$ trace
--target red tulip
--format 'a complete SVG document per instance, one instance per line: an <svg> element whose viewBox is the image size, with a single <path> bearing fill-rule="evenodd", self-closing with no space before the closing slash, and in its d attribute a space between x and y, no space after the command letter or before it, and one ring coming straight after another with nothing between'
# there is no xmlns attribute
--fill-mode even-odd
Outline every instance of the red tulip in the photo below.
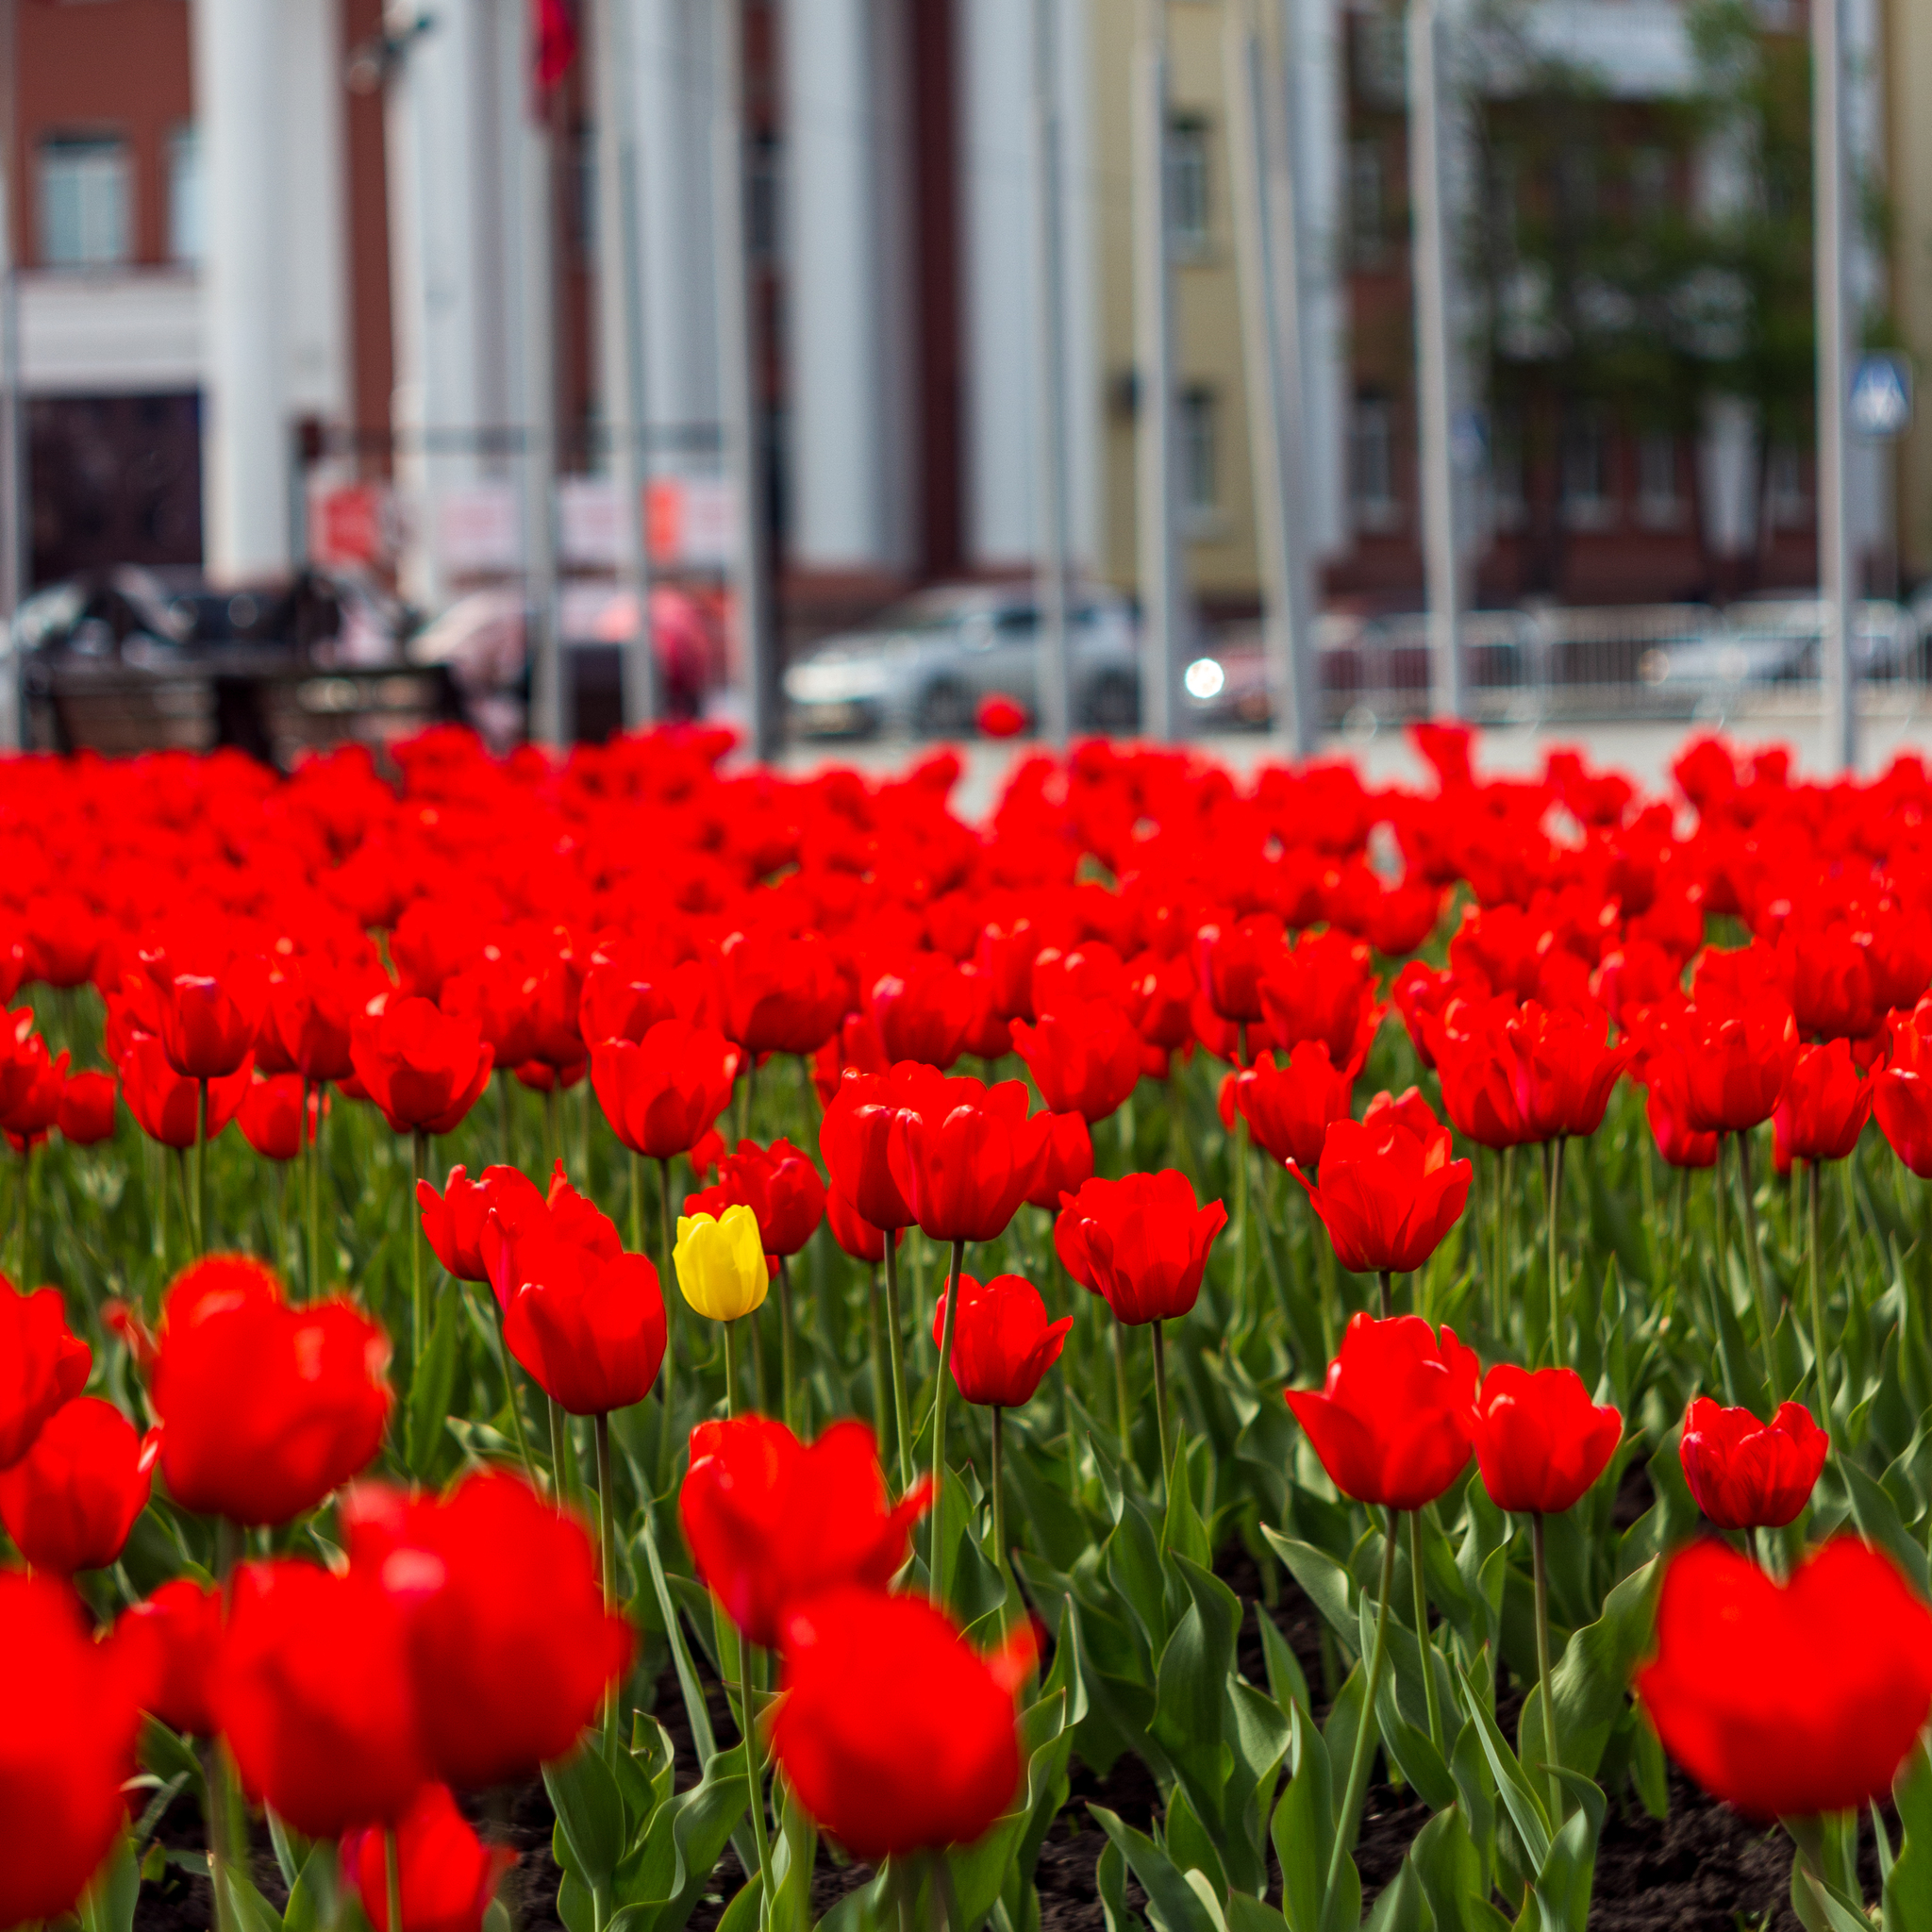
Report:
<svg viewBox="0 0 1932 1932"><path fill-rule="evenodd" d="M949 1078L930 1074L911 1084L892 1119L887 1151L891 1178L923 1230L936 1241L985 1241L1003 1233L1030 1189L1042 1158L1049 1129L1047 1115L1027 1118L1027 1090L1017 1080L989 1086L970 1077Z"/></svg>
<svg viewBox="0 0 1932 1932"><path fill-rule="evenodd" d="M847 988L830 942L817 933L791 938L741 932L727 936L719 953L725 1035L750 1055L779 1053L808 1056L835 1036L847 1006Z"/></svg>
<svg viewBox="0 0 1932 1932"><path fill-rule="evenodd" d="M1664 1022L1658 1036L1660 1051L1677 1047L1683 1058L1689 1125L1699 1131L1734 1132L1752 1128L1771 1117L1789 1079L1799 1044L1794 1016L1780 996L1762 991L1746 1000L1691 1004Z"/></svg>
<svg viewBox="0 0 1932 1932"><path fill-rule="evenodd" d="M27 1454L0 1474L0 1519L27 1564L68 1577L79 1570L107 1568L117 1559L137 1518L147 1505L160 1439L157 1430L142 1437L112 1403L85 1395L64 1404L45 1421Z"/></svg>
<svg viewBox="0 0 1932 1932"><path fill-rule="evenodd" d="M1844 1535L1799 1564L1783 1587L1720 1542L1698 1541L1670 1559L1658 1601L1655 1659L1635 1674L1636 1692L1667 1750L1705 1790L1758 1821L1847 1811L1886 1799L1932 1707L1932 1614L1905 1582L1889 1557Z"/></svg>
<svg viewBox="0 0 1932 1932"><path fill-rule="evenodd" d="M1117 1319L1132 1326L1183 1316L1195 1305L1211 1244L1227 1221L1226 1209L1219 1200L1200 1208L1187 1177L1176 1170L1153 1174L1134 1174L1118 1180L1092 1178L1066 1199L1056 1231L1056 1245L1075 1279L1104 1298Z"/></svg>
<svg viewBox="0 0 1932 1932"><path fill-rule="evenodd" d="M528 960L493 943L485 946L480 956L446 977L435 1001L445 1016L474 1022L483 1041L491 1049L493 1069L515 1068L533 1059L538 1044L540 975Z"/></svg>
<svg viewBox="0 0 1932 1932"><path fill-rule="evenodd" d="M425 1776L403 1613L375 1579L354 1569L339 1576L308 1563L284 1559L241 1566L234 1577L228 1626L214 1684L214 1713L247 1793L308 1837L335 1837L358 1824L399 1824Z"/></svg>
<svg viewBox="0 0 1932 1932"><path fill-rule="evenodd" d="M1094 1166L1092 1141L1086 1120L1076 1111L1050 1115L1046 1141L1040 1167L1026 1197L1029 1206L1058 1212L1062 1194L1074 1191L1092 1176Z"/></svg>
<svg viewBox="0 0 1932 1932"><path fill-rule="evenodd" d="M958 1059L976 1007L974 988L954 961L933 952L911 954L901 971L882 974L874 981L869 1003L890 1061L915 1061L943 1071Z"/></svg>
<svg viewBox="0 0 1932 1932"><path fill-rule="evenodd" d="M1473 1429L1474 1450L1483 1484L1498 1508L1542 1515L1561 1513L1573 1507L1604 1473L1621 1440L1624 1423L1617 1409L1593 1404L1580 1376L1566 1367L1532 1371L1502 1363L1488 1372L1475 1403Z"/></svg>
<svg viewBox="0 0 1932 1932"><path fill-rule="evenodd" d="M1077 1113L1090 1123L1110 1116L1134 1091L1141 1075L1141 1038L1118 1008L1091 1001L1062 1002L1032 1026L1024 1022L1011 1023L1012 1047L1027 1065L1048 1108L1055 1113Z"/></svg>
<svg viewBox="0 0 1932 1932"><path fill-rule="evenodd" d="M1420 1135L1391 1110L1370 1122L1336 1121L1326 1132L1315 1184L1298 1165L1290 1169L1307 1190L1343 1267L1355 1273L1408 1271L1421 1266L1435 1251L1463 1211L1472 1179L1471 1161L1452 1158L1451 1132L1441 1125Z"/></svg>
<svg viewBox="0 0 1932 1932"><path fill-rule="evenodd" d="M679 1518L699 1579L715 1594L741 1631L754 1643L775 1648L787 1610L825 1591L849 1582L882 1591L906 1559L911 1526L931 1502L931 1483L923 1479L893 1507L870 1427L856 1420L832 1424L808 1446L774 1419L751 1416L701 1424L692 1431L689 1470L679 1491Z"/></svg>
<svg viewBox="0 0 1932 1932"><path fill-rule="evenodd" d="M1022 917L1004 923L990 922L981 929L974 960L990 983L992 1009L1005 1019L1032 1021L1036 1016L1032 994L1032 974L1035 961L1041 949L1052 941L1046 928L1032 919Z"/></svg>
<svg viewBox="0 0 1932 1932"><path fill-rule="evenodd" d="M978 1839L1016 1799L1022 1770L1013 1699L1037 1653L1030 1626L1019 1625L1004 1651L984 1658L967 1644L946 1613L924 1599L847 1586L794 1607L785 1622L783 1692L770 1734L774 1756L806 1811L856 1858L868 1862Z"/></svg>
<svg viewBox="0 0 1932 1932"><path fill-rule="evenodd" d="M592 1048L591 1077L596 1097L616 1137L629 1150L658 1160L688 1153L709 1129L729 1102L741 1057L720 1032L677 1019L654 1024L638 1044L609 1040Z"/></svg>
<svg viewBox="0 0 1932 1932"><path fill-rule="evenodd" d="M1264 1018L1262 983L1288 952L1280 920L1271 914L1257 914L1237 921L1220 919L1201 926L1195 939L1198 984L1214 1014L1227 1023L1251 1024Z"/></svg>
<svg viewBox="0 0 1932 1932"><path fill-rule="evenodd" d="M1035 958L1031 976L1031 1003L1041 1019L1084 1003L1124 1008L1130 996L1127 971L1118 953L1104 941L1089 941L1072 948L1045 947Z"/></svg>
<svg viewBox="0 0 1932 1932"><path fill-rule="evenodd" d="M1376 1001L1369 947L1335 927L1279 951L1260 983L1261 1005L1275 1041L1290 1048L1307 1040L1325 1043L1332 1064L1353 1074L1360 1069L1387 1009Z"/></svg>
<svg viewBox="0 0 1932 1932"><path fill-rule="evenodd" d="M494 1058L474 1022L445 1015L425 997L391 997L379 1013L357 1024L351 1047L356 1077L394 1132L450 1133L464 1119L488 1084Z"/></svg>
<svg viewBox="0 0 1932 1932"><path fill-rule="evenodd" d="M578 1521L543 1502L516 1475L491 1473L468 1475L445 1499L411 1498L374 1484L352 1491L343 1507L353 1574L375 1581L400 1612L417 1727L429 1770L458 1787L479 1790L529 1776L539 1765L566 1756L629 1666L634 1641L627 1619L605 1606L592 1541Z"/></svg>
<svg viewBox="0 0 1932 1932"><path fill-rule="evenodd" d="M50 1578L0 1570L0 1699L7 1711L5 1753L0 1756L0 1814L7 1818L8 1856L0 1867L0 1922L9 1926L59 1920L70 1911L127 1824L123 1787L136 1773L135 1746L140 1724L134 1652L92 1641L68 1587Z"/></svg>
<svg viewBox="0 0 1932 1932"><path fill-rule="evenodd" d="M982 699L975 712L975 721L979 731L984 737L998 740L1015 737L1024 730L1028 722L1027 713L1017 701L1002 693L991 693Z"/></svg>
<svg viewBox="0 0 1932 1932"><path fill-rule="evenodd" d="M1654 1057L1642 1063L1646 1087L1646 1116L1659 1153L1667 1164L1683 1169L1707 1169L1716 1165L1721 1139L1714 1131L1696 1132L1689 1124L1689 1105L1682 1064L1668 1054Z"/></svg>
<svg viewBox="0 0 1932 1932"><path fill-rule="evenodd" d="M232 1075L248 1059L268 1007L267 967L258 958L239 958L216 974L176 973L154 975L159 997L160 1036L169 1065L183 1077L212 1079Z"/></svg>
<svg viewBox="0 0 1932 1932"><path fill-rule="evenodd" d="M1801 1403L1785 1401L1768 1424L1744 1407L1724 1407L1708 1397L1697 1397L1690 1402L1678 1448L1686 1480L1702 1512L1723 1529L1780 1528L1794 1521L1807 1504L1829 1452L1829 1438Z"/></svg>
<svg viewBox="0 0 1932 1932"><path fill-rule="evenodd" d="M236 1256L212 1256L181 1272L168 1292L150 1391L162 1426L161 1468L173 1498L184 1507L252 1526L283 1524L313 1507L369 1463L380 1449L392 1399L386 1378L390 1346L381 1329L346 1300L332 1299L291 1308L275 1275L258 1262Z"/></svg>
<svg viewBox="0 0 1932 1932"><path fill-rule="evenodd" d="M907 1095L926 1072L909 1063L888 1074L845 1073L821 1124L821 1152L835 1191L842 1192L864 1220L881 1229L904 1229L917 1219L892 1174L889 1158L892 1123Z"/></svg>
<svg viewBox="0 0 1932 1932"><path fill-rule="evenodd" d="M593 1048L612 1039L640 1043L653 1025L670 1018L715 1030L724 1019L717 972L711 960L692 958L668 965L646 946L624 935L606 935L598 941L585 975L579 1009L580 1025L586 1041Z"/></svg>
<svg viewBox="0 0 1932 1932"><path fill-rule="evenodd" d="M79 1147L97 1144L111 1138L116 1126L117 1086L113 1074L94 1070L70 1074L62 1088L56 1123L64 1140Z"/></svg>
<svg viewBox="0 0 1932 1932"><path fill-rule="evenodd" d="M1873 1076L1873 1111L1888 1141L1907 1167L1919 1178L1932 1177L1932 1001L1924 1002L1908 1015L1893 1017L1890 1062Z"/></svg>
<svg viewBox="0 0 1932 1932"><path fill-rule="evenodd" d="M518 1856L503 1846L486 1848L458 1808L448 1786L432 1782L424 1786L396 1828L400 1914L407 1932L478 1932L502 1877ZM383 1830L369 1828L345 1835L340 1847L342 1869L357 1889L363 1911L375 1932L390 1932L387 1841Z"/></svg>
<svg viewBox="0 0 1932 1932"><path fill-rule="evenodd" d="M1862 1038L1871 1033L1882 1016L1876 1007L1866 948L1842 925L1821 927L1795 917L1784 928L1776 947L1776 975L1803 1036L1825 1040Z"/></svg>
<svg viewBox="0 0 1932 1932"><path fill-rule="evenodd" d="M1785 1172L1794 1158L1811 1162L1842 1160L1852 1153L1873 1110L1874 1084L1859 1074L1849 1041L1839 1037L1825 1044L1801 1047L1790 1080L1773 1116L1775 1165Z"/></svg>
<svg viewBox="0 0 1932 1932"><path fill-rule="evenodd" d="M1413 1315L1378 1321L1359 1312L1352 1318L1320 1391L1286 1391L1286 1399L1337 1488L1357 1501L1395 1509L1419 1509L1443 1493L1470 1460L1478 1369L1476 1356L1445 1326L1439 1337L1426 1322Z"/></svg>
<svg viewBox="0 0 1932 1932"><path fill-rule="evenodd" d="M959 970L967 985L972 1001L971 1018L961 1040L960 1052L991 1062L1012 1051L1011 1023L996 1009L992 982L971 958L961 962Z"/></svg>
<svg viewBox="0 0 1932 1932"><path fill-rule="evenodd" d="M1278 1061L1274 1052L1257 1055L1253 1066L1235 1074L1232 1095L1234 1108L1246 1120L1254 1141L1276 1160L1312 1168L1318 1165L1328 1123L1349 1117L1354 1074L1349 1069L1337 1070L1324 1042L1304 1039Z"/></svg>
<svg viewBox="0 0 1932 1932"><path fill-rule="evenodd" d="M84 1388L92 1369L92 1349L68 1330L61 1293L51 1287L22 1295L5 1276L0 1274L0 1471L15 1465L27 1454L47 1420Z"/></svg>
<svg viewBox="0 0 1932 1932"><path fill-rule="evenodd" d="M182 1151L196 1144L201 1092L196 1080L175 1073L158 1038L145 1037L133 1041L118 1064L123 1091L134 1119L144 1134L163 1146ZM252 1085L252 1063L246 1060L232 1075L207 1083L207 1136L212 1142L238 1113Z"/></svg>
<svg viewBox="0 0 1932 1932"><path fill-rule="evenodd" d="M1439 1015L1418 1014L1419 1039L1427 1042L1424 1058L1439 1073L1444 1113L1466 1139L1494 1151L1524 1144L1538 1138L1524 1109L1524 1093L1510 1030L1518 1010L1509 997L1474 997L1452 991Z"/></svg>
<svg viewBox="0 0 1932 1932"><path fill-rule="evenodd" d="M839 1247L849 1257L875 1266L884 1259L886 1233L862 1218L854 1205L834 1188L826 1194L826 1220ZM903 1228L893 1230L891 1238L896 1248L903 1241Z"/></svg>
<svg viewBox="0 0 1932 1932"><path fill-rule="evenodd" d="M108 939L108 929L98 914L75 892L55 892L30 898L25 908L25 964L33 977L53 988L70 990L87 984L93 973L96 959Z"/></svg>
<svg viewBox="0 0 1932 1932"><path fill-rule="evenodd" d="M727 1199L721 1205L741 1202L754 1209L767 1255L789 1257L802 1251L824 1216L826 1190L815 1165L787 1140L780 1137L765 1150L750 1140L740 1140L736 1152L724 1158L720 1166Z"/></svg>
<svg viewBox="0 0 1932 1932"><path fill-rule="evenodd" d="M1635 1053L1634 1044L1607 1045L1604 1016L1563 1008L1550 1008L1530 1000L1506 1028L1515 1058L1515 1081L1519 1109L1533 1140L1592 1135L1601 1124L1612 1090Z"/></svg>
<svg viewBox="0 0 1932 1932"><path fill-rule="evenodd" d="M999 1275L983 1285L962 1273L951 1365L954 1383L966 1401L988 1407L1021 1407L1031 1400L1046 1372L1059 1357L1073 1317L1049 1322L1041 1291L1021 1275ZM948 1295L941 1291L935 1309L933 1331L935 1346L941 1347Z"/></svg>
<svg viewBox="0 0 1932 1932"><path fill-rule="evenodd" d="M199 1737L211 1737L216 1729L210 1696L225 1626L222 1591L182 1576L161 1585L147 1599L127 1608L115 1624L114 1641L142 1654L145 1708L170 1728Z"/></svg>
<svg viewBox="0 0 1932 1932"><path fill-rule="evenodd" d="M260 1032L265 1046L272 1040L287 1068L312 1082L344 1080L353 1074L352 1032L372 996L387 988L379 969L367 960L349 963L311 955L282 965L269 985L266 1021Z"/></svg>
<svg viewBox="0 0 1932 1932"><path fill-rule="evenodd" d="M667 1346L667 1318L656 1267L645 1256L621 1253L609 1255L553 1235L515 1242L512 1272L491 1274L508 1291L503 1318L504 1339L509 1350L551 1398L573 1415L601 1414L642 1401L657 1378Z"/></svg>
<svg viewBox="0 0 1932 1932"><path fill-rule="evenodd" d="M416 1184L416 1196L425 1238L443 1267L458 1280L481 1284L490 1278L480 1241L491 1209L513 1199L526 1211L541 1211L544 1196L520 1170L501 1164L486 1168L477 1181L469 1182L464 1165L452 1166L441 1195L426 1179ZM514 1208L509 1218L519 1218Z"/></svg>
<svg viewBox="0 0 1932 1932"><path fill-rule="evenodd" d="M1186 953L1165 958L1150 952L1140 955L1127 965L1127 988L1123 1007L1147 1047L1171 1052L1187 1044L1193 1033L1191 1010L1196 990L1192 968Z"/></svg>
<svg viewBox="0 0 1932 1932"><path fill-rule="evenodd" d="M518 1065L537 1064L563 1076L581 1079L590 1054L578 1017L585 963L569 944L567 935L555 932L534 952L530 960L533 981L529 1003L530 1033L527 1051Z"/></svg>
<svg viewBox="0 0 1932 1932"><path fill-rule="evenodd" d="M292 1161L300 1152L305 1141L303 1118L305 1108L308 1114L307 1140L312 1144L324 1097L320 1091L309 1091L300 1075L291 1074L253 1080L236 1115L243 1137L258 1155L278 1161Z"/></svg>

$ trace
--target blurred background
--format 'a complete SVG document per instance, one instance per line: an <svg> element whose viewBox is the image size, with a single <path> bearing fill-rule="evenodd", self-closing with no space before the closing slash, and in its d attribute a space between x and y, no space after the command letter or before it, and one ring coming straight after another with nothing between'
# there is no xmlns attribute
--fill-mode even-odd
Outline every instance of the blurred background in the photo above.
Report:
<svg viewBox="0 0 1932 1932"><path fill-rule="evenodd" d="M1916 735L1932 681L1932 432L1914 410L1913 375L1932 331L1932 8L1918 0L0 0L0 612L9 635L0 732L34 747L234 744L285 763L306 746L464 716L497 741L593 740L654 717L726 719L758 749L975 733L995 692L1037 733L1263 734L1304 752L1436 711L1517 730L1679 732L1687 718L1763 721L1836 764Z"/></svg>

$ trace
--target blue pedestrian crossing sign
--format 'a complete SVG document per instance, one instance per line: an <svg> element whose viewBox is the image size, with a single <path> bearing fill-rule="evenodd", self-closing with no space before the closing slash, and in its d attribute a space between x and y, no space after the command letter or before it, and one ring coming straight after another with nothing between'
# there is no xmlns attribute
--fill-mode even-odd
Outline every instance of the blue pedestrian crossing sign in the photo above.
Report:
<svg viewBox="0 0 1932 1932"><path fill-rule="evenodd" d="M1860 357L1854 369L1848 400L1849 425L1856 435L1874 441L1892 440L1904 434L1912 422L1913 395L1911 367L1903 356L1876 351Z"/></svg>

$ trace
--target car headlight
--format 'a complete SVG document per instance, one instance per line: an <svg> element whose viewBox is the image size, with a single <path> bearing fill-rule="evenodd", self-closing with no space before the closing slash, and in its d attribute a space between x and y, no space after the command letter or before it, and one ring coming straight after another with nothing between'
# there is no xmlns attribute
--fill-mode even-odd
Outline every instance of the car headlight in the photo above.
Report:
<svg viewBox="0 0 1932 1932"><path fill-rule="evenodd" d="M1225 674L1218 661L1210 658L1200 658L1187 667L1183 678L1184 687L1190 696L1200 701L1209 700L1220 694L1225 685Z"/></svg>

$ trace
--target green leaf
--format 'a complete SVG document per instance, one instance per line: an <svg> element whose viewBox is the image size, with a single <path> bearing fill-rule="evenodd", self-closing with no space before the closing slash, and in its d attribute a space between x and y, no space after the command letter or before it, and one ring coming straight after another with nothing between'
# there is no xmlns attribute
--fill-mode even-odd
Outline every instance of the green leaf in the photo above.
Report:
<svg viewBox="0 0 1932 1932"><path fill-rule="evenodd" d="M413 1365L407 1414L406 1460L412 1474L428 1474L444 1430L444 1419L449 1411L457 1364L458 1322L448 1296L439 1297L430 1340L422 1362Z"/></svg>
<svg viewBox="0 0 1932 1932"><path fill-rule="evenodd" d="M318 1932L318 1928L334 1924L337 1911L338 1861L333 1845L310 1845L302 1862L283 1913L284 1932Z"/></svg>
<svg viewBox="0 0 1932 1932"><path fill-rule="evenodd" d="M1213 1552L1197 1510L1190 1478L1185 1426L1176 1426L1174 1453L1174 1479L1170 1482L1162 1545L1170 1556L1183 1557L1206 1568L1212 1564Z"/></svg>
<svg viewBox="0 0 1932 1932"><path fill-rule="evenodd" d="M77 1906L78 1914L84 1932L131 1932L141 1887L141 1872L130 1839L125 1831L118 1836L111 1853L90 1880Z"/></svg>
<svg viewBox="0 0 1932 1932"><path fill-rule="evenodd" d="M1291 1932L1320 1932L1323 1886L1333 1844L1335 1795L1329 1757L1322 1734L1299 1703L1290 1706L1293 1774L1274 1810L1271 1835L1282 1875L1284 1917Z"/></svg>
<svg viewBox="0 0 1932 1932"><path fill-rule="evenodd" d="M223 1872L238 1932L282 1932L284 1921L248 1877L232 1861L224 1865Z"/></svg>
<svg viewBox="0 0 1932 1932"><path fill-rule="evenodd" d="M1261 1640L1270 1692L1282 1711L1286 1714L1294 1704L1308 1707L1312 1703L1306 1678L1298 1660L1265 1606L1258 1602L1253 1607Z"/></svg>
<svg viewBox="0 0 1932 1932"><path fill-rule="evenodd" d="M1346 1566L1313 1545L1288 1538L1262 1524L1263 1536L1352 1657L1356 1653L1359 1638L1353 1580Z"/></svg>
<svg viewBox="0 0 1932 1932"><path fill-rule="evenodd" d="M747 1812L748 1788L742 1744L716 1754L699 1784L674 1797L653 1815L641 1852L625 1861L613 1895L619 1907L607 1932L679 1932L694 1907L735 1825Z"/></svg>
<svg viewBox="0 0 1932 1932"><path fill-rule="evenodd" d="M1578 1807L1559 1828L1541 1861L1531 1889L1541 1912L1542 1932L1587 1932L1596 1850L1605 1810L1604 1794L1589 1778L1566 1769L1557 1774L1567 1790L1578 1800Z"/></svg>
<svg viewBox="0 0 1932 1932"><path fill-rule="evenodd" d="M1439 1932L1504 1932L1507 1923L1489 1901L1482 1860L1459 1809L1450 1808L1431 1817L1414 1841L1408 1855Z"/></svg>
<svg viewBox="0 0 1932 1932"><path fill-rule="evenodd" d="M718 1922L718 1932L756 1932L759 1924L762 1902L762 1886L758 1875L754 1874L734 1894Z"/></svg>
<svg viewBox="0 0 1932 1932"><path fill-rule="evenodd" d="M1564 1768L1593 1775L1612 1728L1625 1708L1631 1674L1651 1647L1663 1563L1654 1558L1612 1588L1597 1621L1574 1631L1552 1674L1552 1697L1560 1758Z"/></svg>
<svg viewBox="0 0 1932 1932"><path fill-rule="evenodd" d="M1932 1762L1922 1740L1909 1754L1892 1788L1904 1835L1903 1843L1883 1887L1883 1932L1932 1932Z"/></svg>
<svg viewBox="0 0 1932 1932"><path fill-rule="evenodd" d="M610 1886L626 1849L623 1801L610 1771L598 1753L593 1740L587 1737L569 1757L543 1767L543 1779L568 1850L570 1867L589 1889L599 1891Z"/></svg>
<svg viewBox="0 0 1932 1932"><path fill-rule="evenodd" d="M1126 1862L1119 1847L1109 1838L1096 1864L1096 1888L1102 1906L1108 1932L1146 1932L1144 1922L1127 1907L1125 1899Z"/></svg>
<svg viewBox="0 0 1932 1932"><path fill-rule="evenodd" d="M1157 1843L1105 1807L1090 1804L1088 1808L1141 1884L1163 1932L1226 1932L1225 1924Z"/></svg>
<svg viewBox="0 0 1932 1932"><path fill-rule="evenodd" d="M1923 1597L1932 1594L1925 1551L1907 1530L1889 1493L1850 1457L1839 1457L1836 1464L1847 1487L1853 1518L1862 1537L1889 1553Z"/></svg>
<svg viewBox="0 0 1932 1932"><path fill-rule="evenodd" d="M1364 1932L1422 1932L1424 1901L1421 1888L1412 1866L1406 1857L1393 1881L1379 1894L1367 1921Z"/></svg>
<svg viewBox="0 0 1932 1932"><path fill-rule="evenodd" d="M1541 1868L1549 1851L1550 1824L1546 1808L1501 1732L1486 1704L1465 1681L1458 1681L1457 1689L1466 1711L1478 1727L1478 1737L1500 1795L1534 1868Z"/></svg>

